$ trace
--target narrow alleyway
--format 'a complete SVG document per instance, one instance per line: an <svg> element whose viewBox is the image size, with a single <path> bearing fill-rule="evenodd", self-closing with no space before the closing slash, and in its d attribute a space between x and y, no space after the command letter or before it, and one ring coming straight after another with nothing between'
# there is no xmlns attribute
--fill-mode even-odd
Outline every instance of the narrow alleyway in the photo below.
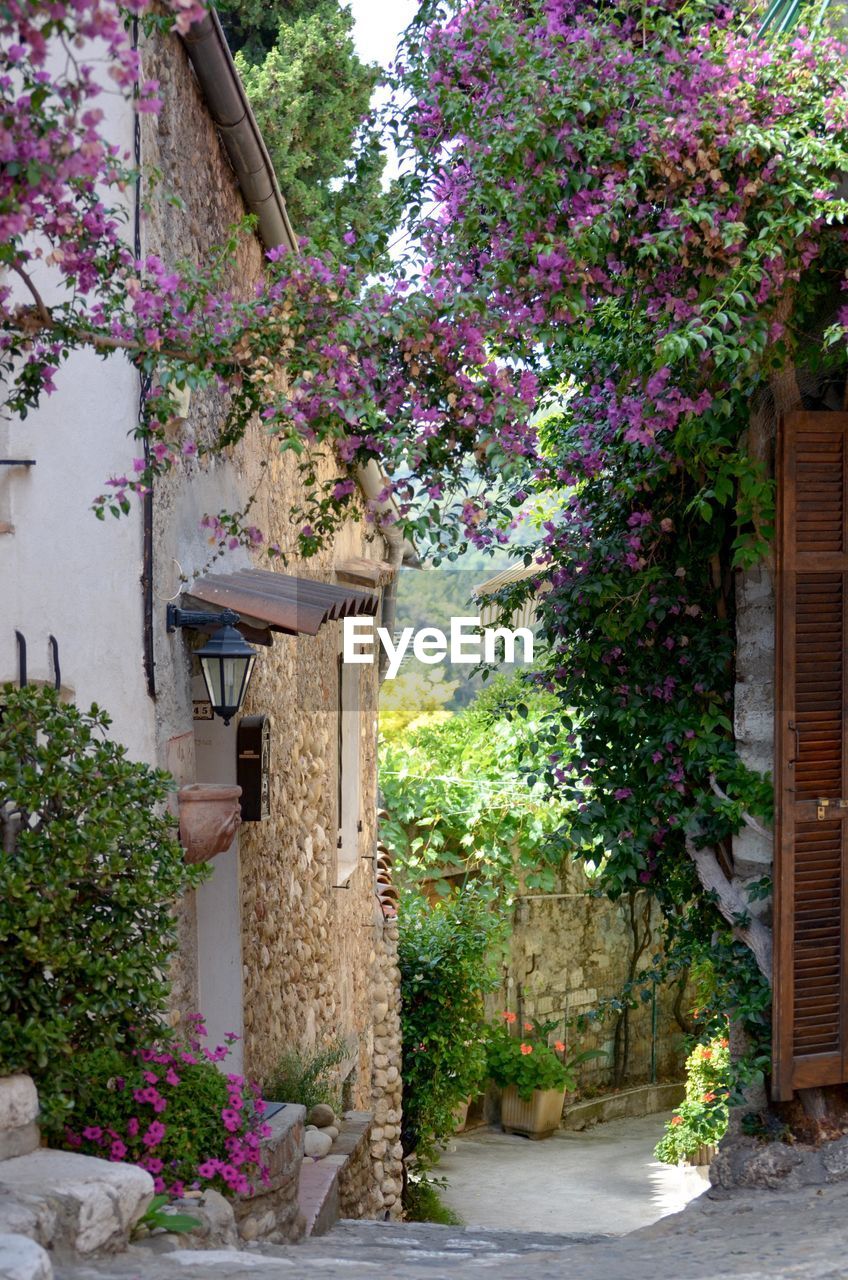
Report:
<svg viewBox="0 0 848 1280"><path fill-rule="evenodd" d="M442 1197L468 1226L561 1233L579 1232L621 1234L650 1225L663 1216L685 1208L686 1203L706 1189L705 1171L662 1165L652 1152L663 1131L666 1116L656 1115L606 1123L582 1132L559 1131L545 1142L531 1142L524 1138L484 1128L455 1138L439 1164L439 1173L449 1180ZM504 1183L509 1185L509 1197L503 1197Z"/></svg>
<svg viewBox="0 0 848 1280"><path fill-rule="evenodd" d="M590 1237L574 1238L536 1233L464 1229L427 1225L342 1222L326 1236L288 1247L265 1246L248 1252L222 1251L203 1253L178 1250L158 1257L141 1248L95 1264L56 1268L57 1280L297 1280L362 1280L578 1280L777 1280L845 1280L845 1223L848 1212L848 1189L843 1185L788 1193L748 1192L720 1202L701 1196L680 1213L638 1232L617 1238ZM510 1203L510 1185L505 1179L498 1201L503 1207Z"/></svg>

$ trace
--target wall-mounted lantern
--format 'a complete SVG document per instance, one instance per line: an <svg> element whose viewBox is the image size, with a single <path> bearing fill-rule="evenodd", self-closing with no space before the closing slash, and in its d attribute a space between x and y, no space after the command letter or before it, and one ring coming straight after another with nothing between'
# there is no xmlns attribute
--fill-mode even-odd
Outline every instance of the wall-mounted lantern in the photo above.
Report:
<svg viewBox="0 0 848 1280"><path fill-rule="evenodd" d="M178 628L214 629L213 633L202 648L196 651L214 713L220 716L228 725L242 704L252 673L257 653L244 639L236 628L241 616L229 609L217 613L183 610L170 603L167 608L167 631L172 632Z"/></svg>

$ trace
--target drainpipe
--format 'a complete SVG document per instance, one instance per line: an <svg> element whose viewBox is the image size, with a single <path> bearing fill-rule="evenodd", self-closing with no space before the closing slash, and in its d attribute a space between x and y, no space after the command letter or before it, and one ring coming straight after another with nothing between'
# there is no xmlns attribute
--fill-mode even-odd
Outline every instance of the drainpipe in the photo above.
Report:
<svg viewBox="0 0 848 1280"><path fill-rule="evenodd" d="M208 109L219 131L248 208L258 217L260 237L268 250L282 245L297 252L297 242L267 149L237 72L218 17L213 8L201 22L192 25L183 40Z"/></svg>
<svg viewBox="0 0 848 1280"><path fill-rule="evenodd" d="M397 598L398 572L403 563L413 568L420 565L414 546L405 538L395 522L399 514L394 501L380 496L386 488L386 478L376 462L372 460L365 465L355 468L357 483L376 514L389 517L389 522L382 526L381 532L388 546L388 561L392 568L392 576L383 593L381 616L381 625L393 635ZM379 667L380 684L384 680L388 664L388 654L381 647Z"/></svg>

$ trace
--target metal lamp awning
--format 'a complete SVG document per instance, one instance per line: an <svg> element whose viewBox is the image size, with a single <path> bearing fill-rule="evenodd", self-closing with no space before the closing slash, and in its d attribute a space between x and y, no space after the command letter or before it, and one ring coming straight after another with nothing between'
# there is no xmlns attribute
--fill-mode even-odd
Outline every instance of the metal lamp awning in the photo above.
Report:
<svg viewBox="0 0 848 1280"><path fill-rule="evenodd" d="M348 587L295 577L267 570L239 570L229 574L219 573L206 575L193 583L185 594L207 605L231 609L240 614L243 622L251 630L256 627L292 634L315 635L325 623L353 616L376 616L379 605L379 593L353 590Z"/></svg>

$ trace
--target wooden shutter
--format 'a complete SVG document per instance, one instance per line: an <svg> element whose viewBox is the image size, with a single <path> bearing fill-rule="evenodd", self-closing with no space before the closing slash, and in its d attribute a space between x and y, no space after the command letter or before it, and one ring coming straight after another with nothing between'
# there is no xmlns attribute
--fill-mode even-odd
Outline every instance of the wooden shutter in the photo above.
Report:
<svg viewBox="0 0 848 1280"><path fill-rule="evenodd" d="M845 1082L848 1078L848 988L846 932L848 813L839 803L848 800L848 674L845 667L848 618L848 413L800 412L786 416L780 440L777 574L775 783L776 787L774 1012L773 1092L775 1099L789 1099L795 1089Z"/></svg>

